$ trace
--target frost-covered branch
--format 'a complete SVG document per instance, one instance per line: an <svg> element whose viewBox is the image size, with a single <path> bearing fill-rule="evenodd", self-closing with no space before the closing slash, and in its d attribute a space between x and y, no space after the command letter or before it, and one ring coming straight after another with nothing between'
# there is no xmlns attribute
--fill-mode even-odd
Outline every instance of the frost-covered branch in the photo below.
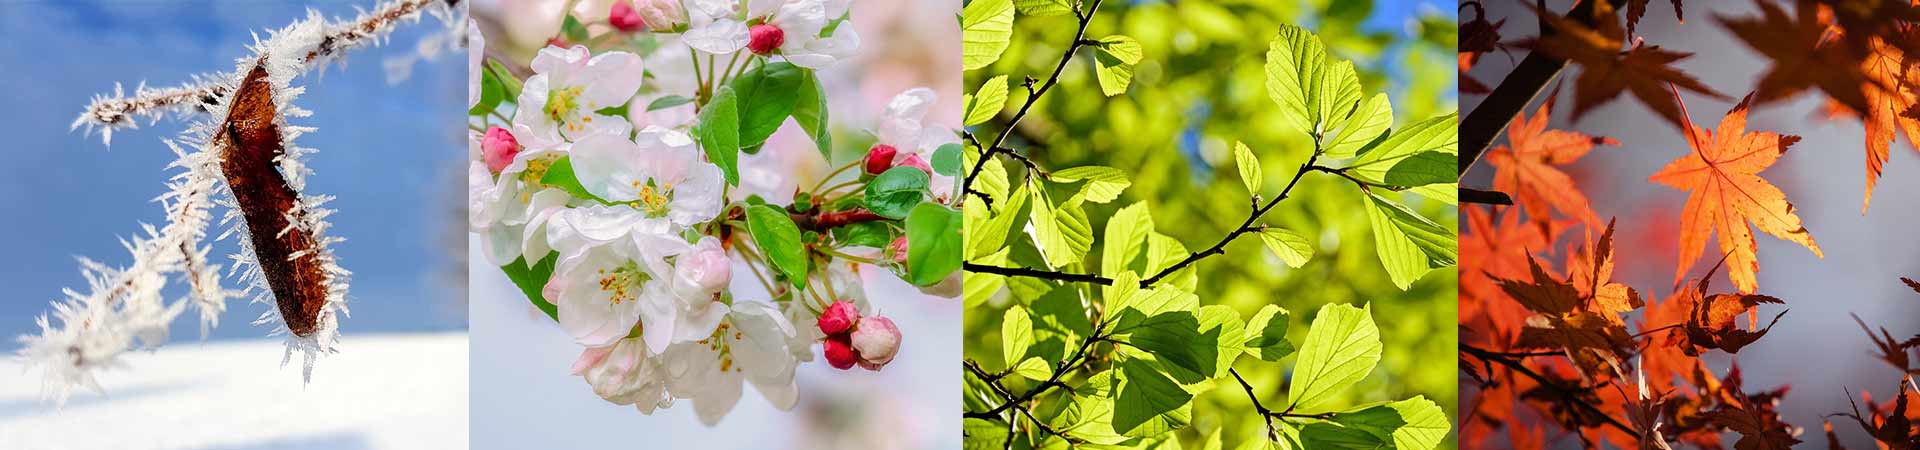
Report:
<svg viewBox="0 0 1920 450"><path fill-rule="evenodd" d="M230 94L228 87L233 79L245 73L223 73L194 76L192 81L179 86L154 89L141 83L130 96L117 84L113 94L96 96L70 126L70 130L85 127L89 137L98 128L105 144L109 144L115 128L128 129L137 128L142 118L151 124L169 116L180 118L202 117L210 112L210 107ZM419 22L422 12L430 12L451 24L461 19L455 19L462 0L395 0L382 4L371 11L362 11L356 18L330 23L316 11L310 10L307 17L296 23L310 23L319 26L319 41L304 53L296 70L300 73L323 68L336 61L342 61L347 51L383 43L387 35L399 26Z"/></svg>
<svg viewBox="0 0 1920 450"><path fill-rule="evenodd" d="M154 348L166 342L169 324L189 307L199 312L203 336L218 323L228 298L252 294L255 303L277 303L279 307L264 312L254 324L279 324L273 335L288 334L284 365L298 351L304 355L303 378L309 380L317 356L332 352L337 338L336 316L344 316L348 273L338 265L329 247L343 239L327 236L330 196L302 194L310 170L302 160L317 150L296 146L295 139L313 129L288 122L312 114L291 103L306 90L291 83L297 77L342 58L347 50L378 44L397 26L418 21L421 12L428 10L451 24L465 20L455 17L458 0L395 0L344 21L330 21L317 12L256 40L231 72L198 77L188 86L155 90L141 86L128 98L118 87L112 97L98 96L72 127L101 128L104 142L115 128L132 128L140 117L154 122L169 114L194 120L177 138L165 141L179 158L167 168L182 170L167 183L168 191L156 199L167 212L165 226L142 225L142 235L124 243L133 261L118 268L83 258L80 263L89 286L85 292L67 289L65 299L54 302L52 314L39 317L40 334L20 336L19 357L43 372L45 396L63 405L75 385L101 390L94 376L99 370L125 366L119 355L132 350ZM236 236L241 248L228 275L240 274L246 290L222 288L220 266L207 263L210 246L203 245L216 203L228 209L220 222L227 228L216 240ZM170 302L161 295L170 278L187 284L188 296Z"/></svg>

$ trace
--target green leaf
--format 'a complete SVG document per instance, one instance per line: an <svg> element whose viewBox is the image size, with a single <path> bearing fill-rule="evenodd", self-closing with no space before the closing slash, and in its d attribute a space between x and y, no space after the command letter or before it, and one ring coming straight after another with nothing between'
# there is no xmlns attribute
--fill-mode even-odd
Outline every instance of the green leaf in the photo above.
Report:
<svg viewBox="0 0 1920 450"><path fill-rule="evenodd" d="M800 88L807 78L812 78L808 71L786 62L774 62L765 64L738 76L727 84L734 90L739 103L737 113L739 117L739 143L742 148L758 147L789 117L793 115L802 93Z"/></svg>
<svg viewBox="0 0 1920 450"><path fill-rule="evenodd" d="M1200 308L1197 314L1200 333L1204 341L1211 341L1215 357L1212 377L1224 376L1237 358L1247 350L1244 345L1246 338L1246 325L1233 307L1226 305L1208 305ZM1192 384L1198 380L1186 383Z"/></svg>
<svg viewBox="0 0 1920 450"><path fill-rule="evenodd" d="M1405 207L1369 191L1367 213L1373 232L1377 254L1395 285L1404 290L1433 268L1454 266L1457 259L1457 242L1453 231L1413 212Z"/></svg>
<svg viewBox="0 0 1920 450"><path fill-rule="evenodd" d="M1010 0L975 0L964 7L961 17L961 27L963 36L963 70L973 70L985 67L998 60L1010 43L1015 10Z"/></svg>
<svg viewBox="0 0 1920 450"><path fill-rule="evenodd" d="M489 59L487 62L487 69L495 72L495 79L500 83L503 90L503 101L517 100L521 92L523 87L520 80L512 75L512 72L507 69L503 64L495 60Z"/></svg>
<svg viewBox="0 0 1920 450"><path fill-rule="evenodd" d="M909 273L908 281L917 286L929 286L938 283L962 267L961 253L964 242L962 217L960 212L936 203L925 202L914 208L906 219L908 251L907 269Z"/></svg>
<svg viewBox="0 0 1920 450"><path fill-rule="evenodd" d="M973 418L966 418L963 423L964 443L964 450L1001 450L1003 443L1009 439L1008 432L1008 427L1000 423L983 419Z"/></svg>
<svg viewBox="0 0 1920 450"><path fill-rule="evenodd" d="M1331 422L1317 422L1308 424L1301 430L1301 442L1304 447L1317 450L1323 449L1342 450L1373 450L1391 448L1391 444L1385 439L1358 428L1347 427Z"/></svg>
<svg viewBox="0 0 1920 450"><path fill-rule="evenodd" d="M812 139L823 157L831 161L832 145L828 105L824 88L814 72L802 70L803 78L798 87L799 91L792 114L795 121Z"/></svg>
<svg viewBox="0 0 1920 450"><path fill-rule="evenodd" d="M1150 316L1129 327L1126 334L1118 339L1153 355L1155 359L1165 364L1207 377L1214 376L1214 363L1218 354L1217 345L1220 340L1218 335L1208 336L1201 335L1199 319L1193 311L1176 310Z"/></svg>
<svg viewBox="0 0 1920 450"><path fill-rule="evenodd" d="M1395 131L1385 139L1353 160L1345 170L1356 178L1375 184L1395 186L1410 186L1405 184L1392 184L1387 180L1389 172L1416 155L1424 153L1437 153L1447 155L1457 155L1457 113L1451 113L1404 126ZM1401 177L1424 177L1420 173L1434 171L1431 167L1437 163L1444 163L1446 173L1454 174L1453 159L1439 157L1448 161L1427 161L1415 160L1415 173L1401 173ZM1447 182L1456 179L1456 175L1432 182Z"/></svg>
<svg viewBox="0 0 1920 450"><path fill-rule="evenodd" d="M1397 187L1414 187L1435 184L1450 184L1456 182L1458 176L1456 170L1458 156L1456 154L1437 151L1425 151L1409 156L1393 166L1380 181L1385 185Z"/></svg>
<svg viewBox="0 0 1920 450"><path fill-rule="evenodd" d="M1134 67L1143 57L1142 47L1137 41L1130 37L1122 35L1103 37L1095 47L1096 77L1103 93L1109 97L1125 93L1134 74Z"/></svg>
<svg viewBox="0 0 1920 450"><path fill-rule="evenodd" d="M771 205L757 205L746 208L748 228L755 245L778 270L797 286L804 282L809 263L806 258L806 250L799 230L786 212Z"/></svg>
<svg viewBox="0 0 1920 450"><path fill-rule="evenodd" d="M1268 227L1259 232L1261 239L1271 251L1290 267L1298 268L1304 265L1313 255L1314 250L1306 237L1292 231L1280 228Z"/></svg>
<svg viewBox="0 0 1920 450"><path fill-rule="evenodd" d="M895 235L892 228L881 222L861 222L842 226L829 230L837 244L849 246L861 246L879 248L883 248L894 240Z"/></svg>
<svg viewBox="0 0 1920 450"><path fill-rule="evenodd" d="M1007 75L999 75L988 80L975 93L967 96L962 100L965 105L963 126L971 126L986 122L994 117L1005 107L1005 103L1008 97Z"/></svg>
<svg viewBox="0 0 1920 450"><path fill-rule="evenodd" d="M1185 426L1191 419L1191 404L1193 396L1165 375L1154 369L1150 362L1135 359L1121 362L1112 372L1118 372L1113 380L1114 404L1112 426L1115 431L1128 436L1148 436L1160 434Z"/></svg>
<svg viewBox="0 0 1920 450"><path fill-rule="evenodd" d="M1019 363L1014 369L1013 373L1032 380L1047 380L1052 374L1052 368L1047 362L1037 357L1030 357Z"/></svg>
<svg viewBox="0 0 1920 450"><path fill-rule="evenodd" d="M1143 255L1147 240L1154 227L1153 219L1145 203L1139 202L1121 209L1108 219L1102 241L1101 272L1104 276L1113 277L1130 269L1134 261Z"/></svg>
<svg viewBox="0 0 1920 450"><path fill-rule="evenodd" d="M1357 73L1350 61L1338 60L1329 55L1327 71L1324 72L1320 91L1312 100L1312 106L1318 108L1320 131L1323 135L1343 128L1346 123L1363 104Z"/></svg>
<svg viewBox="0 0 1920 450"><path fill-rule="evenodd" d="M1390 442L1394 448L1404 450L1429 450L1438 446L1450 429L1450 423L1441 408L1423 396L1417 396L1410 399L1386 403L1369 405L1355 410L1340 413L1331 420L1336 424L1371 435L1376 440L1383 443Z"/></svg>
<svg viewBox="0 0 1920 450"><path fill-rule="evenodd" d="M1319 38L1303 28L1291 25L1282 25L1282 29L1270 45L1265 66L1266 84L1269 97L1279 106L1285 124L1298 131L1317 135L1338 127L1359 102L1360 96L1357 76L1350 62L1331 60Z"/></svg>
<svg viewBox="0 0 1920 450"><path fill-rule="evenodd" d="M1189 250L1178 240L1163 233L1155 232L1149 237L1147 254L1148 258L1148 272L1155 273L1168 268L1190 255ZM1172 273L1159 283L1175 286L1187 291L1193 290L1198 278L1196 274L1194 265L1189 265Z"/></svg>
<svg viewBox="0 0 1920 450"><path fill-rule="evenodd" d="M984 273L968 273L962 277L963 305L966 309L971 309L982 305L994 294L1004 287L1006 280L1004 276ZM1004 248L995 253L971 260L976 263L994 265L1005 265L1010 249Z"/></svg>
<svg viewBox="0 0 1920 450"><path fill-rule="evenodd" d="M966 151L963 155L968 162L981 165L980 174L976 177L972 186L974 190L992 198L995 203L1005 201L1010 188L1008 174L999 159L991 159L984 161L978 161L979 151ZM970 163L969 170L972 166Z"/></svg>
<svg viewBox="0 0 1920 450"><path fill-rule="evenodd" d="M1317 411L1316 407L1333 399L1341 392L1367 376L1379 362L1382 350L1378 329L1371 316L1370 306L1364 309L1345 304L1329 304L1322 306L1314 320L1301 347L1289 391L1292 410Z"/></svg>
<svg viewBox="0 0 1920 450"><path fill-rule="evenodd" d="M969 257L976 257L998 251L1005 247L1005 238L1012 230L1012 225L1019 217L1029 198L1028 192L1024 186L1008 197L990 213L976 198L971 197L963 211L970 217L986 218L990 214L994 214L983 222L970 220L966 227L968 251Z"/></svg>
<svg viewBox="0 0 1920 450"><path fill-rule="evenodd" d="M552 253L531 266L527 264L524 258L519 258L501 268L512 282L521 289L529 302L552 319L557 321L557 307L544 298L543 291L544 287L551 278L559 253Z"/></svg>
<svg viewBox="0 0 1920 450"><path fill-rule="evenodd" d="M1392 125L1393 115L1391 105L1387 95L1379 92L1361 105L1345 123L1345 127L1336 135L1323 144L1325 150L1324 155L1333 158L1352 158L1356 152L1382 135Z"/></svg>
<svg viewBox="0 0 1920 450"><path fill-rule="evenodd" d="M936 174L952 177L960 175L960 170L963 145L956 143L948 143L937 147L931 157L931 167Z"/></svg>
<svg viewBox="0 0 1920 450"><path fill-rule="evenodd" d="M928 185L931 176L915 167L896 166L870 180L865 189L864 205L872 212L891 219L901 219L907 217L910 212L929 196Z"/></svg>
<svg viewBox="0 0 1920 450"><path fill-rule="evenodd" d="M1169 287L1140 288L1138 276L1130 272L1123 272L1113 278L1114 284L1102 288L1102 292L1110 319L1115 324L1112 328L1111 334L1127 334L1143 324L1147 318L1177 311L1192 311L1199 308L1197 295L1180 289Z"/></svg>
<svg viewBox="0 0 1920 450"><path fill-rule="evenodd" d="M1074 9L1071 0L1013 0L1019 13L1025 15L1033 17L1044 17L1072 13Z"/></svg>
<svg viewBox="0 0 1920 450"><path fill-rule="evenodd" d="M1298 132L1314 132L1319 119L1310 114L1309 101L1310 92L1315 92L1325 70L1325 49L1318 39L1305 29L1290 25L1282 25L1280 32L1270 44L1265 63L1266 86L1269 97L1279 106L1283 122Z"/></svg>
<svg viewBox="0 0 1920 450"><path fill-rule="evenodd" d="M1090 248L1092 239L1091 229L1085 213L1072 201L1058 206L1050 206L1043 202L1033 202L1031 209L1031 234L1050 267L1060 267L1078 262Z"/></svg>
<svg viewBox="0 0 1920 450"><path fill-rule="evenodd" d="M1125 173L1115 168L1103 166L1080 166L1057 171L1050 174L1049 179L1056 182L1069 183L1084 180L1088 182L1081 191L1085 196L1085 200L1097 203L1106 203L1118 197L1131 183Z"/></svg>
<svg viewBox="0 0 1920 450"><path fill-rule="evenodd" d="M500 80L500 75L492 70L486 69L481 72L481 96L477 103L470 108L469 116L486 116L495 109L505 96L504 87Z"/></svg>
<svg viewBox="0 0 1920 450"><path fill-rule="evenodd" d="M589 36L587 27L581 22L569 13L564 19L562 24L561 31L566 40L571 43L584 45L587 41Z"/></svg>
<svg viewBox="0 0 1920 450"><path fill-rule="evenodd" d="M655 99L648 104L645 110L649 112L665 109L692 103L694 99L690 97L677 95L667 95Z"/></svg>
<svg viewBox="0 0 1920 450"><path fill-rule="evenodd" d="M1113 445L1131 440L1116 432L1112 424L1115 410L1115 380L1120 370L1115 368L1096 373L1078 386L1073 388L1073 395L1064 398L1058 411L1054 412L1047 420L1056 431L1091 443Z"/></svg>
<svg viewBox="0 0 1920 450"><path fill-rule="evenodd" d="M543 185L559 188L578 198L589 199L602 203L606 202L588 191L579 182L570 162L570 157L563 156L553 162L542 176L539 182Z"/></svg>
<svg viewBox="0 0 1920 450"><path fill-rule="evenodd" d="M1290 312L1276 305L1269 304L1264 306L1247 322L1244 345L1250 353L1262 360L1272 362L1292 354L1295 350L1291 342L1287 340L1290 317Z"/></svg>
<svg viewBox="0 0 1920 450"><path fill-rule="evenodd" d="M1083 338L1091 333L1093 326L1081 301L1078 290L1070 286L1054 287L1048 286L1052 288L1036 298L1028 305L1034 322L1034 331L1038 345L1029 349L1028 354L1052 361L1064 360L1072 349L1066 348L1067 343L1077 346Z"/></svg>
<svg viewBox="0 0 1920 450"><path fill-rule="evenodd" d="M710 162L721 168L728 185L739 186L738 157L740 146L739 120L736 95L733 89L723 86L718 89L713 97L697 117L696 131L700 139L700 143Z"/></svg>
<svg viewBox="0 0 1920 450"><path fill-rule="evenodd" d="M1033 325L1029 313L1025 307L1018 305L1014 305L1005 312L1001 324L1001 333L1003 360L1011 364L1026 357L1028 348L1034 343Z"/></svg>
<svg viewBox="0 0 1920 450"><path fill-rule="evenodd" d="M1423 186L1413 187L1406 190L1408 192L1441 202L1448 205L1458 205L1458 187L1457 183L1437 183Z"/></svg>
<svg viewBox="0 0 1920 450"><path fill-rule="evenodd" d="M1238 141L1234 142L1234 155L1239 177L1251 195L1259 195L1263 180L1262 169L1257 157L1244 143Z"/></svg>

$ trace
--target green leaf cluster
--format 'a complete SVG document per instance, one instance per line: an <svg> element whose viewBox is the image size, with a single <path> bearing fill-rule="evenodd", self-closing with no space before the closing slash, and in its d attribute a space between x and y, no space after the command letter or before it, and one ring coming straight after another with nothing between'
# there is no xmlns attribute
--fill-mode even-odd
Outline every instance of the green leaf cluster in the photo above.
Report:
<svg viewBox="0 0 1920 450"><path fill-rule="evenodd" d="M965 276L967 448L1018 448L1448 448L1456 382L1452 359L1455 276L1443 268L1454 264L1454 123L1448 58L1454 43L1401 38L1361 29L1371 2L1113 2L1029 0L974 1L963 11L969 90L962 121L970 128L963 173L978 172L965 199L963 255L969 264L1052 274L972 270ZM1388 79L1381 61L1390 57L1407 63L1406 79ZM1080 41L1058 78L1051 77L1067 45ZM1092 15L1081 36L1078 20Z"/></svg>

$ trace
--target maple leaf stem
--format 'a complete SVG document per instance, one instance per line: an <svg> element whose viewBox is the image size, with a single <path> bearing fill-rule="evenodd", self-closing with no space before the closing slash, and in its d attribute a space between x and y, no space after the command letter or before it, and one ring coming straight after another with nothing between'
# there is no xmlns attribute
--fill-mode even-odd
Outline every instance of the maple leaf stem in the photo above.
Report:
<svg viewBox="0 0 1920 450"><path fill-rule="evenodd" d="M1713 161L1707 157L1694 131L1695 127L1691 122L1690 115L1682 97L1681 97L1676 85L1672 83L1667 83L1681 112L1680 116L1685 129L1683 131L1692 147L1694 153L1698 155L1707 166L1713 166Z"/></svg>

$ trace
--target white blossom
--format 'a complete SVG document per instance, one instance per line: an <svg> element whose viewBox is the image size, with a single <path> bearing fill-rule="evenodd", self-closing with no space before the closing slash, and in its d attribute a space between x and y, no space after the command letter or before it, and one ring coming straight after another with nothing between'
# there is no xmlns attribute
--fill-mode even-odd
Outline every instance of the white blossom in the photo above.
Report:
<svg viewBox="0 0 1920 450"><path fill-rule="evenodd" d="M516 125L524 125L532 131L528 136L517 136L523 139L576 140L582 136L599 133L609 126L624 126L624 120L598 113L601 109L617 107L628 103L641 86L644 72L640 57L631 53L615 51L593 57L585 46L575 46L568 48L544 47L533 60L531 66L535 74L527 79L517 100L513 120Z"/></svg>
<svg viewBox="0 0 1920 450"><path fill-rule="evenodd" d="M640 131L633 140L604 134L588 137L575 144L572 154L576 177L586 191L609 202L630 204L648 219L666 218L674 225L676 230L713 219L721 211L724 179L719 167L702 161L697 144L685 133L658 127L649 127Z"/></svg>

